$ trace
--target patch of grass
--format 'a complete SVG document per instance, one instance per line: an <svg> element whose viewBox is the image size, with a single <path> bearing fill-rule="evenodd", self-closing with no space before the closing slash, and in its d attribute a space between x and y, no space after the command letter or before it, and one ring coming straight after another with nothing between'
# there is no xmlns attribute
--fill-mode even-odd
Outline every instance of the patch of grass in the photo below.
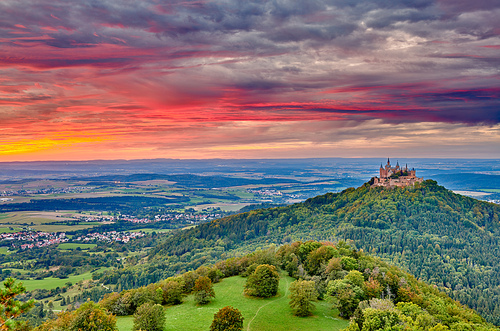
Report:
<svg viewBox="0 0 500 331"><path fill-rule="evenodd" d="M22 229L20 228L1 227L0 228L0 233L12 233L22 231Z"/></svg>
<svg viewBox="0 0 500 331"><path fill-rule="evenodd" d="M82 280L88 280L92 278L92 272L88 272L78 275L71 275L67 278L59 279L60 278L49 277L44 279L38 280L34 279L28 280L24 280L22 281L27 290L30 291L36 289L53 289L57 287L62 287L68 282L76 283ZM102 271L110 268L102 268L94 272Z"/></svg>
<svg viewBox="0 0 500 331"><path fill-rule="evenodd" d="M93 244L77 243L63 243L58 245L58 249L68 250L72 250L77 248L78 247L83 250L95 247L97 246L97 244Z"/></svg>
<svg viewBox="0 0 500 331"><path fill-rule="evenodd" d="M34 230L46 232L60 232L73 231L91 228L95 226L94 225L88 224L66 225L46 225L43 224L39 225L31 226Z"/></svg>
<svg viewBox="0 0 500 331"><path fill-rule="evenodd" d="M324 331L340 330L348 326L348 321L338 318L338 312L331 309L329 304L325 302L316 302L313 316L302 318L293 316L289 304L289 294L288 287L294 279L285 275L281 278L279 291L277 296L265 299L249 297L242 294L246 278L236 276L225 279L214 286L216 297L211 303L203 306L196 305L192 295L188 296L181 305L166 307L166 330L208 330L214 315L221 307L232 306L240 310L244 318L244 330L254 330L292 331L307 330ZM126 316L117 318L117 324L120 331L131 331L133 326L133 316Z"/></svg>
<svg viewBox="0 0 500 331"><path fill-rule="evenodd" d="M6 268L2 269L5 271L6 270L11 270L12 274L19 272L21 274L25 274L31 272L29 271L24 269L10 268Z"/></svg>
<svg viewBox="0 0 500 331"><path fill-rule="evenodd" d="M9 248L5 247L0 247L0 254L11 254L12 252L7 249Z"/></svg>

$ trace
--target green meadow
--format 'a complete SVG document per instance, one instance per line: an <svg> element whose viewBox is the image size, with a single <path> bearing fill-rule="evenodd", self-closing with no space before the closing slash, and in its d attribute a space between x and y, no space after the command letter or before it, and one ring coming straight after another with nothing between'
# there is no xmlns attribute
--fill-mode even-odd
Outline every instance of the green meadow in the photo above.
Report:
<svg viewBox="0 0 500 331"><path fill-rule="evenodd" d="M98 245L94 244L78 243L63 243L58 245L58 249L67 250L73 250L79 247L82 250L84 250L96 247Z"/></svg>
<svg viewBox="0 0 500 331"><path fill-rule="evenodd" d="M302 330L329 331L340 330L348 326L348 321L338 317L338 312L331 309L331 304L324 301L316 302L313 316L307 317L299 317L293 316L289 304L289 294L288 287L294 279L287 276L281 276L278 295L272 298L263 299L250 297L243 294L243 290L246 279L240 276L236 276L224 279L219 283L213 285L217 297L209 304L201 306L195 304L193 295L187 296L182 305L170 306L166 307L166 321L165 330L208 330L214 315L221 307L231 306L240 310L244 318L244 330L263 331L267 330L280 331L295 331ZM133 326L133 316L117 317L117 326L120 331L131 331Z"/></svg>
<svg viewBox="0 0 500 331"><path fill-rule="evenodd" d="M93 272L87 272L77 275L71 275L66 278L59 278L49 277L42 279L37 279L23 280L21 281L29 292L36 289L53 289L59 287L63 287L68 281L74 284L80 281L87 280L91 280ZM104 271L110 268L101 268L95 272Z"/></svg>

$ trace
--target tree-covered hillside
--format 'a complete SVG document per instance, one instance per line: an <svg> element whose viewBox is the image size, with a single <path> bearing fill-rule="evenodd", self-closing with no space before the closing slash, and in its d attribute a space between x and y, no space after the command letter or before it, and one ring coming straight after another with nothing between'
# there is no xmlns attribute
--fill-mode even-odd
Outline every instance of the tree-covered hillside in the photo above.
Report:
<svg viewBox="0 0 500 331"><path fill-rule="evenodd" d="M122 288L127 288L144 285L176 272L195 268L204 263L213 262L234 254L272 243L280 244L298 240L352 240L356 247L385 258L408 270L418 278L432 283L445 290L454 298L478 311L491 322L500 324L500 267L498 263L500 256L500 206L455 194L429 180L411 187L390 189L370 187L369 182L356 189L351 188L339 193L330 193L290 206L258 210L231 216L178 233L152 250L147 264L107 273L100 279L109 283L119 283Z"/></svg>
<svg viewBox="0 0 500 331"><path fill-rule="evenodd" d="M75 311L63 313L55 320L46 321L37 331L81 330L86 321L93 321L95 316L113 315L134 316L134 329L159 330L207 330L214 312L228 302L243 313L244 324L240 322L238 326L225 322L226 327L214 328L210 330L274 330L338 330L347 324L336 316L350 320L346 331L375 331L380 330L405 331L461 331L465 330L488 331L498 330L472 310L449 298L446 294L403 271L353 248L342 241L336 244L309 241L292 243L254 252L245 256L227 259L210 266L203 266L147 286L108 295L96 306L90 301ZM211 299L203 302L198 301L202 281L211 292ZM91 330L114 330L114 316L108 316L109 328L96 327ZM246 277L246 281L238 288L234 289L234 278ZM146 326L144 321L157 320L156 327ZM284 285L289 290L278 293L278 288ZM191 312L190 318L178 318L187 312ZM158 314L152 313L152 305L157 306ZM216 283L220 283L216 290L211 285ZM262 308L266 309L255 319ZM156 315L165 316L160 319Z"/></svg>

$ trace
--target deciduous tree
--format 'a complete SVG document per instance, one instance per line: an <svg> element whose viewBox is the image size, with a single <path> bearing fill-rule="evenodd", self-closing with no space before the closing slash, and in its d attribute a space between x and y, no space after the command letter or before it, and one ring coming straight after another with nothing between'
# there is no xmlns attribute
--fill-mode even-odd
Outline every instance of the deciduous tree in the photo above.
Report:
<svg viewBox="0 0 500 331"><path fill-rule="evenodd" d="M104 309L100 307L92 301L88 301L75 311L73 313L73 318L70 324L70 328L67 330L74 331L117 331L116 322L116 317L113 315L107 313Z"/></svg>
<svg viewBox="0 0 500 331"><path fill-rule="evenodd" d="M211 281L210 278L206 277L207 276L202 276L197 279L194 286L193 290L195 298L195 302L199 304L206 304L210 302L211 298L215 298L215 292Z"/></svg>
<svg viewBox="0 0 500 331"><path fill-rule="evenodd" d="M314 281L299 280L292 282L289 289L291 293L291 300L289 303L293 311L295 316L307 316L311 315L314 308L312 301L317 301L318 294L316 290Z"/></svg>
<svg viewBox="0 0 500 331"><path fill-rule="evenodd" d="M264 264L258 266L253 273L249 276L245 285L245 293L253 296L264 297L271 297L277 294L279 284L279 280L280 276L276 269L276 267L268 264Z"/></svg>
<svg viewBox="0 0 500 331"><path fill-rule="evenodd" d="M161 305L157 304L145 303L139 307L136 311L134 315L134 325L133 330L161 331L164 330L165 323L166 319L165 314L165 309Z"/></svg>
<svg viewBox="0 0 500 331"><path fill-rule="evenodd" d="M210 331L241 331L243 328L243 317L240 311L230 306L226 306L218 311L214 316L214 319L210 327Z"/></svg>

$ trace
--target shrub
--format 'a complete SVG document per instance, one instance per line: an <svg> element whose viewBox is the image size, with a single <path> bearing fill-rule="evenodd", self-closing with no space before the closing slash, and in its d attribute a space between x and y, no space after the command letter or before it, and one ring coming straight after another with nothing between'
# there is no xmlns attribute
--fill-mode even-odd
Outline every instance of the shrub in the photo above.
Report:
<svg viewBox="0 0 500 331"><path fill-rule="evenodd" d="M292 282L289 289L291 293L291 300L289 303L293 311L295 316L307 316L311 315L314 308L314 306L310 301L316 301L318 294L316 290L314 281L297 280L297 281Z"/></svg>
<svg viewBox="0 0 500 331"><path fill-rule="evenodd" d="M166 319L165 314L165 310L161 305L157 304L145 303L139 307L136 311L134 315L134 323L133 330L135 331L139 330L156 331L163 331Z"/></svg>
<svg viewBox="0 0 500 331"><path fill-rule="evenodd" d="M245 293L249 295L260 297L271 297L277 294L279 284L279 280L280 276L276 269L276 267L271 265L264 264L258 266L255 270L249 277L245 285Z"/></svg>
<svg viewBox="0 0 500 331"><path fill-rule="evenodd" d="M214 316L214 319L210 327L210 331L241 331L243 328L243 316L239 310L229 306L226 306L218 311Z"/></svg>
<svg viewBox="0 0 500 331"><path fill-rule="evenodd" d="M197 279L195 283L194 289L193 289L195 297L195 301L199 304L206 304L210 302L211 298L215 298L215 293L210 278L206 277L207 276L202 276Z"/></svg>

